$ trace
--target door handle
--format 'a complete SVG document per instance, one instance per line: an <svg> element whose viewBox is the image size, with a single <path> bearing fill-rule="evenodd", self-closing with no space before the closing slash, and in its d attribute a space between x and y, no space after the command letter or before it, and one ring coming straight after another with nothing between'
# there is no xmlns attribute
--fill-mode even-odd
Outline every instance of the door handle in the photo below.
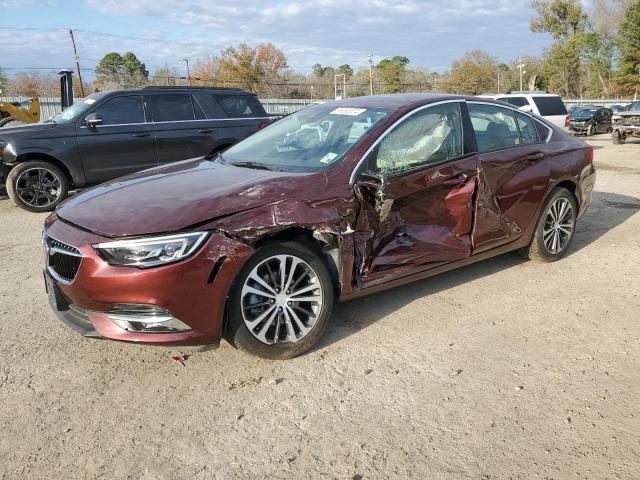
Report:
<svg viewBox="0 0 640 480"><path fill-rule="evenodd" d="M456 186L464 184L467 180L468 179L468 175L464 173L462 173L455 176L445 180L441 183L444 185L452 186Z"/></svg>
<svg viewBox="0 0 640 480"><path fill-rule="evenodd" d="M208 134L206 133L211 133L215 130L213 129L199 129L198 132L199 133Z"/></svg>
<svg viewBox="0 0 640 480"><path fill-rule="evenodd" d="M131 135L137 138L141 138L150 136L150 133L135 133Z"/></svg>
<svg viewBox="0 0 640 480"><path fill-rule="evenodd" d="M540 160L544 158L545 156L545 154L541 152L537 152L527 156L526 159L528 161L535 162Z"/></svg>

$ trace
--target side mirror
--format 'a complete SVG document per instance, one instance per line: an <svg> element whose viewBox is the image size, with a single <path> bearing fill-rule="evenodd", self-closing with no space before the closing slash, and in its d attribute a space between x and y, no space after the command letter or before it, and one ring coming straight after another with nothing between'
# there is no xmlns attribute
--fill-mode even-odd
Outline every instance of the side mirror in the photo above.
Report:
<svg viewBox="0 0 640 480"><path fill-rule="evenodd" d="M84 122L86 126L90 128L94 128L103 123L103 116L97 113L93 113L84 118Z"/></svg>
<svg viewBox="0 0 640 480"><path fill-rule="evenodd" d="M525 105L519 108L519 109L525 112L532 112L532 109L531 105Z"/></svg>

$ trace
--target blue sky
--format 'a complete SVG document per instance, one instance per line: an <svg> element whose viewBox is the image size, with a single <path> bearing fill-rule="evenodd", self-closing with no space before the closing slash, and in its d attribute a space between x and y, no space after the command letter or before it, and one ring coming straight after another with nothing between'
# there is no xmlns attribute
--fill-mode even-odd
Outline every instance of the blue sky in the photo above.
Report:
<svg viewBox="0 0 640 480"><path fill-rule="evenodd" d="M240 0L230 1L186 0L0 0L0 66L10 75L18 68L60 68L74 65L68 29L74 28L82 68L94 68L102 56L109 51L134 51L151 72L165 64L184 72L182 58L187 57L193 61L217 53L226 46L244 41L253 44L269 40L286 53L289 65L297 72L309 74L313 63L337 65L347 63L356 69L367 66L367 54L372 53L375 61L396 55L408 56L413 66L442 72L449 68L452 61L468 50L481 49L506 62L520 55L537 55L551 42L548 36L529 32L529 21L533 14L528 0L406 0L351 0L271 1Z"/></svg>

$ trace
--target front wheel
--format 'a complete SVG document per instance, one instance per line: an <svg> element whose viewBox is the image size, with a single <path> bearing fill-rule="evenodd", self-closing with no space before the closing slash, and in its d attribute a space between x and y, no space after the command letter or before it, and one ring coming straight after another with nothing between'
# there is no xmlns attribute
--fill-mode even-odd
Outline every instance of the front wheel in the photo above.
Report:
<svg viewBox="0 0 640 480"><path fill-rule="evenodd" d="M612 136L612 143L617 145L626 143L626 137L618 131L614 130L613 130L611 134Z"/></svg>
<svg viewBox="0 0 640 480"><path fill-rule="evenodd" d="M334 300L334 287L327 269L321 259L308 248L294 242L270 243L259 249L238 274L228 305L228 323L225 334L228 341L236 347L258 356L269 359L287 359L295 357L307 351L321 338L332 312Z"/></svg>
<svg viewBox="0 0 640 480"><path fill-rule="evenodd" d="M578 211L576 201L572 194L565 188L560 187L553 190L546 202L536 228L532 241L529 246L520 250L521 254L530 259L545 262L553 262L563 257L566 253L574 235Z"/></svg>
<svg viewBox="0 0 640 480"><path fill-rule="evenodd" d="M32 212L43 212L52 211L66 196L68 192L68 180L65 174L56 166L44 161L29 161L20 164L13 168L7 176L6 185L7 192L11 200L19 207Z"/></svg>

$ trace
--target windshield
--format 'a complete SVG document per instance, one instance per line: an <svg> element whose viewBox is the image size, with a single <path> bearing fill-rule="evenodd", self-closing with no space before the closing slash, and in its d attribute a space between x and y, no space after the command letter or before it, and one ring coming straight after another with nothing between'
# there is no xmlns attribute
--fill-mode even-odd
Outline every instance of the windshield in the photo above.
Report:
<svg viewBox="0 0 640 480"><path fill-rule="evenodd" d="M80 115L88 110L101 96L94 94L76 103L49 119L43 122L65 123L69 123L77 119Z"/></svg>
<svg viewBox="0 0 640 480"><path fill-rule="evenodd" d="M306 108L280 120L227 150L223 155L223 162L250 167L295 172L311 172L329 169L338 164L351 149L369 130L389 114L392 110L377 108L372 109L329 106L322 105Z"/></svg>
<svg viewBox="0 0 640 480"><path fill-rule="evenodd" d="M597 109L578 109L574 111L573 111L570 116L572 117L579 118L590 118L594 116L597 111Z"/></svg>

